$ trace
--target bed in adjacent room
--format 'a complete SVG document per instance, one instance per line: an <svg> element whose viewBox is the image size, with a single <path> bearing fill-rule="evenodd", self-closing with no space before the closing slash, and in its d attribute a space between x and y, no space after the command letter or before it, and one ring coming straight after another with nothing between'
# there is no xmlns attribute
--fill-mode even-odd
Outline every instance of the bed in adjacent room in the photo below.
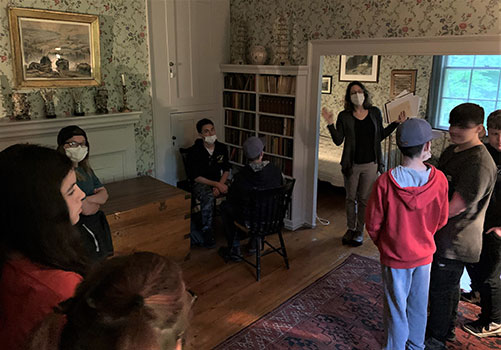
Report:
<svg viewBox="0 0 501 350"><path fill-rule="evenodd" d="M335 145L330 137L320 135L319 140L318 165L318 178L319 180L328 182L337 187L344 187L344 182L340 163L343 147L343 145L339 146Z"/></svg>

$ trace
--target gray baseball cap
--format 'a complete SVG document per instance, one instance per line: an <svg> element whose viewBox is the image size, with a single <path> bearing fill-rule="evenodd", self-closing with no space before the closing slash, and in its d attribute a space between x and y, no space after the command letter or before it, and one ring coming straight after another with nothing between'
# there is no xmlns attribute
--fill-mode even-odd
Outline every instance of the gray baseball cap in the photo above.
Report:
<svg viewBox="0 0 501 350"><path fill-rule="evenodd" d="M432 130L431 126L426 120L418 118L410 118L398 126L396 134L397 142L398 146L405 147L409 147L421 145L425 143L441 136L442 135L440 132Z"/></svg>
<svg viewBox="0 0 501 350"><path fill-rule="evenodd" d="M249 159L255 159L260 155L264 148L264 145L261 139L255 136L254 136L247 138L243 145L243 148L245 156Z"/></svg>

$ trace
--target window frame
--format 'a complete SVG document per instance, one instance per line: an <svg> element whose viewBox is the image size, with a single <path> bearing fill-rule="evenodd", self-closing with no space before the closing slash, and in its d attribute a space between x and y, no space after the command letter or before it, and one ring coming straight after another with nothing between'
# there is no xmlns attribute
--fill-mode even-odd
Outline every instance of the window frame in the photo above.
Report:
<svg viewBox="0 0 501 350"><path fill-rule="evenodd" d="M429 120L433 128L446 131L449 129L448 125L440 125L440 110L442 105L443 97L442 98L444 87L444 78L447 67L446 66L447 58L450 56L463 56L461 55L443 55L439 56L434 56L432 62L432 71L430 81L428 106L426 112L429 117ZM498 98L501 96L501 67L488 67L487 69L493 69L498 70L500 74L498 81L498 87L495 96L495 108L501 108L501 99ZM473 66L457 67L453 67L459 69L463 68L471 70L469 83L467 100L470 100L470 94L471 90L472 78L474 71L478 69L486 69L485 67L477 67ZM486 111L485 118L490 112ZM484 56L482 55L472 55L475 56Z"/></svg>

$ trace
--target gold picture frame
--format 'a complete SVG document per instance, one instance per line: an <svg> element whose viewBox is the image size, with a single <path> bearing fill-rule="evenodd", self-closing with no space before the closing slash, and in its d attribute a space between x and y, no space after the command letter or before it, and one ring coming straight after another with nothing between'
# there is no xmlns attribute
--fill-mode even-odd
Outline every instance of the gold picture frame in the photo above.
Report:
<svg viewBox="0 0 501 350"><path fill-rule="evenodd" d="M406 90L410 93L415 93L416 88L416 84L417 70L413 69L409 70L391 70L390 91L390 97L394 98L399 95L402 91Z"/></svg>
<svg viewBox="0 0 501 350"><path fill-rule="evenodd" d="M54 11L10 7L9 12L9 24L13 58L14 84L16 88L26 88L31 87L44 88L95 86L101 85L101 77L99 31L99 21L98 16Z"/></svg>

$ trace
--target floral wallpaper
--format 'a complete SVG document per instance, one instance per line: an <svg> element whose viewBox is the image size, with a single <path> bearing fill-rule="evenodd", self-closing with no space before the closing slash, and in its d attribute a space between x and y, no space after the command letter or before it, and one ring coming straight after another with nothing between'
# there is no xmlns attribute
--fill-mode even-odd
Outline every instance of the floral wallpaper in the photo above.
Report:
<svg viewBox="0 0 501 350"><path fill-rule="evenodd" d="M236 0L230 0L232 41L231 45L232 55L241 40L245 40L248 49L255 45L264 45L273 58L274 46L282 39L276 29L276 20L279 15L286 17L288 29L289 55L292 64L307 64L307 44L309 40L320 39L343 39L395 37L410 37L456 35L497 34L501 32L500 20L501 16L501 6L499 0L355 0ZM236 35L235 28L243 25L246 29L246 36Z"/></svg>
<svg viewBox="0 0 501 350"><path fill-rule="evenodd" d="M425 117L432 66L433 56L379 56L379 78L377 83L363 83L369 92L373 105L378 107L383 113L384 109L384 104L390 100L390 79L392 70L417 69L416 82L416 95L421 96L421 101L419 117ZM333 111L336 117L343 109L345 92L349 82L339 82L339 68L340 56L325 56L324 61L322 75L329 75L333 77L332 90L332 94L321 94L321 105ZM320 135L330 136L325 121L320 117Z"/></svg>
<svg viewBox="0 0 501 350"><path fill-rule="evenodd" d="M152 101L150 86L146 5L146 1L124 0L95 0L91 1L71 0L0 0L0 66L0 79L2 98L0 109L0 118L12 114L10 95L13 91L13 70L7 7L20 7L99 15L102 86L109 90L108 109L116 113L122 104L121 73L125 74L128 91L127 98L130 109L143 111L139 122L135 125L136 147L137 175L152 174L154 170L154 148L152 128ZM72 115L73 104L70 89L58 88L55 97L56 113L58 117L68 117ZM31 88L21 90L29 94L31 119L44 118L44 105L38 89ZM86 115L95 113L94 97L97 89L95 86L75 89L81 95Z"/></svg>
<svg viewBox="0 0 501 350"><path fill-rule="evenodd" d="M282 16L286 19L289 59L291 64L302 65L307 64L307 45L309 40L324 39L357 39L393 37L429 37L458 35L501 34L501 2L496 0L319 0L230 0L231 20L231 55L235 59L244 44L247 52L255 45L265 45L271 62L276 47L284 44L284 32L277 29L278 16ZM337 115L342 105L342 91L346 85L337 81L337 65L339 60L335 57L330 63L327 59L324 74L333 75L333 95L322 96L322 103L332 107ZM426 80L430 78L425 62L419 64L417 79L418 92L423 98L420 115L425 114L427 97ZM381 106L387 99L389 89L386 82L382 81L379 85L367 84L377 106ZM449 142L447 132L444 137L434 141L432 151L436 157ZM245 28L245 35L239 35L241 28ZM325 130L325 125L321 125L321 130ZM395 62L401 68L400 62Z"/></svg>

